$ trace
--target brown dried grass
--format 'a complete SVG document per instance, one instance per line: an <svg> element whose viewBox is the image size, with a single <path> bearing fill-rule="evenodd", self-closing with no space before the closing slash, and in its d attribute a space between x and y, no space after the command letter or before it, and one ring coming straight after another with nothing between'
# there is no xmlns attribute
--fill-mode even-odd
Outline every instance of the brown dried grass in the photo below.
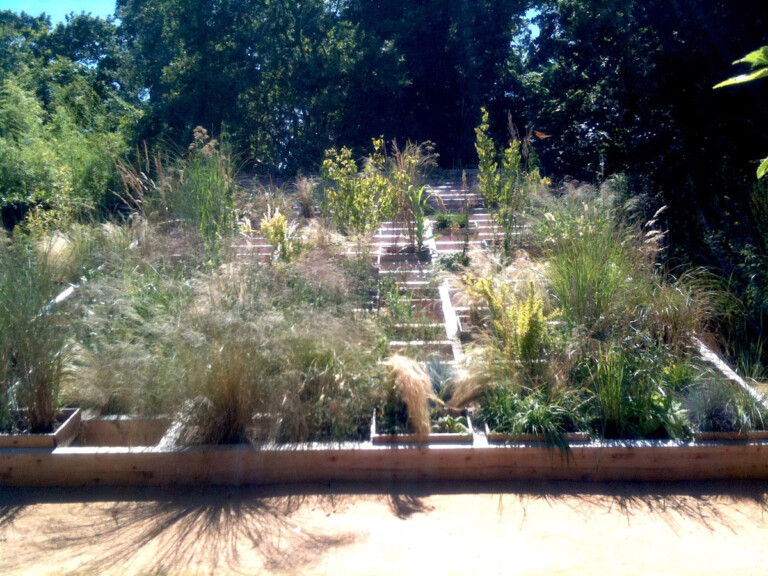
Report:
<svg viewBox="0 0 768 576"><path fill-rule="evenodd" d="M430 399L437 402L437 398L432 389L431 379L424 369L421 364L409 358L399 355L394 355L388 359L387 364L389 371L389 378L396 388L401 400L407 405L409 420L413 429L417 435L427 435L431 432L429 403Z"/></svg>

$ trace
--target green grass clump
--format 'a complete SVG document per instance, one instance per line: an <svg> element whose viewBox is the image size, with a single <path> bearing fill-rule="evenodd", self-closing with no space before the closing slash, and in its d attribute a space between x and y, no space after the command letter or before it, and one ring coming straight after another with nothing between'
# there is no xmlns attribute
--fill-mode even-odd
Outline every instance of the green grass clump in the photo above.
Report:
<svg viewBox="0 0 768 576"><path fill-rule="evenodd" d="M579 431L582 425L581 400L574 392L565 393L551 388L540 388L526 392L507 386L502 385L490 387L485 393L479 417L493 432L513 435L528 434L542 435L547 444L568 450L567 433Z"/></svg>
<svg viewBox="0 0 768 576"><path fill-rule="evenodd" d="M276 409L282 395L284 385L279 377L283 371L279 358L272 356L257 342L230 337L222 341L214 341L205 347L207 354L199 358L204 359L198 370L191 374L192 381L187 384L186 399L177 417L180 429L178 439L181 444L234 444L258 442L268 439L277 416Z"/></svg>
<svg viewBox="0 0 768 576"><path fill-rule="evenodd" d="M205 241L208 251L213 255L217 254L223 237L230 235L235 230L234 198L237 187L236 178L236 169L230 151L216 140L210 138L207 131L198 125L194 133L194 139L186 156L180 160L176 171L177 177L166 193L165 198L169 211L183 221L199 229Z"/></svg>
<svg viewBox="0 0 768 576"><path fill-rule="evenodd" d="M683 404L687 411L691 423L698 432L718 432L739 433L755 430L764 430L768 414L768 410L764 405L736 383L710 377L691 384L685 391L683 398Z"/></svg>

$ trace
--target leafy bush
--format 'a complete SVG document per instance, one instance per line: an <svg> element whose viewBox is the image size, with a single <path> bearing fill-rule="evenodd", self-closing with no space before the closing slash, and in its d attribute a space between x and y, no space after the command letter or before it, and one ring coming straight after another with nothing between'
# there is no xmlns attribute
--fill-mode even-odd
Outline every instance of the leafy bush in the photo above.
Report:
<svg viewBox="0 0 768 576"><path fill-rule="evenodd" d="M433 217L434 223L434 227L437 231L450 230L465 229L469 227L469 221L468 214L465 212L456 214L447 212L438 212Z"/></svg>
<svg viewBox="0 0 768 576"><path fill-rule="evenodd" d="M374 152L368 159L361 174L358 174L358 168L352 156L352 150L343 147L340 152L328 150L321 168L321 177L326 183L326 209L341 233L363 235L376 230L382 221L393 215L395 196L386 176L384 139L373 139Z"/></svg>
<svg viewBox="0 0 768 576"><path fill-rule="evenodd" d="M464 281L469 285L470 294L481 299L488 306L488 319L493 342L502 354L509 374L521 376L521 385L534 387L542 383L542 379L547 372L549 364L546 354L548 346L551 342L549 325L552 315L545 317L543 310L543 301L536 298L533 284L529 285L528 297L524 300L518 300L507 284L490 277L477 279L467 276Z"/></svg>
<svg viewBox="0 0 768 576"><path fill-rule="evenodd" d="M275 248L275 258L285 261L290 261L294 256L298 248L298 241L294 238L295 226L288 226L285 216L280 213L278 208L272 215L270 211L262 220L261 225L261 232L269 243Z"/></svg>
<svg viewBox="0 0 768 576"><path fill-rule="evenodd" d="M29 211L27 228L37 231L46 231L84 215L89 215L109 207L110 190L118 183L114 160L124 150L125 144L123 133L106 123L107 111L95 105L84 119L72 109L72 99L60 98L63 88L59 87L52 91L50 109L46 111L31 90L25 90L22 79L8 78L0 85L0 207L17 206L25 213ZM93 96L93 89L80 81L80 98L87 99Z"/></svg>
<svg viewBox="0 0 768 576"><path fill-rule="evenodd" d="M504 234L503 242L505 253L510 254L515 243L516 228L520 214L528 202L532 192L548 185L549 181L541 178L538 171L535 167L536 159L531 146L531 132L521 138L510 117L509 124L511 138L507 147L500 154L489 134L490 127L488 111L483 107L481 123L475 130L475 148L478 154L479 184L480 193L486 201L493 222L500 226Z"/></svg>
<svg viewBox="0 0 768 576"><path fill-rule="evenodd" d="M726 80L714 86L715 89L719 88L753 81L759 79L768 77L768 46L764 46L735 61L734 64L749 64L751 68L751 72L747 74L743 74ZM768 156L761 161L757 169L756 175L758 179L763 178L768 171Z"/></svg>

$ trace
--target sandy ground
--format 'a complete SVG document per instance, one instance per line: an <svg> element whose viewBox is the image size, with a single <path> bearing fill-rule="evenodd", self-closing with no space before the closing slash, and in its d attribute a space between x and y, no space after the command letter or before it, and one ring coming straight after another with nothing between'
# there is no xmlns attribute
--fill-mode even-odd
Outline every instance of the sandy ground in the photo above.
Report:
<svg viewBox="0 0 768 576"><path fill-rule="evenodd" d="M107 490L0 489L0 574L151 574L156 575L221 574L485 574L768 574L768 483L621 484L617 485L553 483L297 487L289 489Z"/></svg>

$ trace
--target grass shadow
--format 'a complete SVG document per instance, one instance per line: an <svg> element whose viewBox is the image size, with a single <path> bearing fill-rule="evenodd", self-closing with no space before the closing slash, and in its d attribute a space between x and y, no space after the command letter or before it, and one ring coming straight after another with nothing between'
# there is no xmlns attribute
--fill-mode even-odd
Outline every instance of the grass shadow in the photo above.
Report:
<svg viewBox="0 0 768 576"><path fill-rule="evenodd" d="M523 482L377 483L294 485L252 488L190 488L3 489L0 493L0 528L11 526L27 509L42 504L94 504L85 515L79 512L58 519L55 525L43 526L43 544L35 550L20 550L17 557L5 560L5 570L19 569L45 555L53 562L62 562L72 574L128 573L132 566L151 566L154 574L237 572L253 573L261 568L299 573L339 547L351 546L366 538L364 529L339 529L321 519L343 513L361 497L382 504L397 518L406 521L418 514L429 514L437 505L429 497L445 495L485 494L498 498L498 515L521 506L524 525L530 505L542 501L555 506L567 506L586 519L599 513L622 514L630 525L635 516L658 518L677 532L683 524L692 522L712 531L724 529L737 533L741 525L739 510L744 504L764 515L768 508L768 486L764 482L604 483L553 482ZM744 522L754 522L754 517L744 516Z"/></svg>
<svg viewBox="0 0 768 576"><path fill-rule="evenodd" d="M389 508L396 517L400 519L407 519L416 514L425 513L430 512L433 508L424 504L423 498L412 494L403 494L393 490L388 496Z"/></svg>
<svg viewBox="0 0 768 576"><path fill-rule="evenodd" d="M738 510L740 504L747 502L753 505L764 515L768 512L768 485L759 481L737 481L647 482L592 483L547 481L532 482L489 483L482 488L475 486L475 490L499 495L499 515L507 505L520 505L525 513L532 502L541 501L570 507L573 511L586 517L597 512L622 514L630 526L634 516L648 516L664 521L676 534L682 522L692 522L712 531L721 527L736 533L738 527L733 515L725 514L724 510Z"/></svg>
<svg viewBox="0 0 768 576"><path fill-rule="evenodd" d="M3 529L7 527L12 526L15 521L21 514L24 510L25 506L17 504L0 504L0 529Z"/></svg>
<svg viewBox="0 0 768 576"><path fill-rule="evenodd" d="M59 491L57 498L34 491L22 491L23 504L16 505L18 515L26 506L44 502L80 502L100 503L84 522L81 514L75 519L60 518L55 527L50 527L42 549L54 562L58 553L76 567L72 573L80 574L126 573L134 564L145 565L149 554L153 574L200 573L215 573L217 569L248 573L259 567L297 570L336 548L354 543L357 537L355 533L327 534L304 525L293 516L304 507L327 507L332 510L340 502L337 496L320 496L303 493L277 495L254 489L206 489L195 490L107 490L87 494L79 490ZM21 567L42 551L19 554L9 568Z"/></svg>

